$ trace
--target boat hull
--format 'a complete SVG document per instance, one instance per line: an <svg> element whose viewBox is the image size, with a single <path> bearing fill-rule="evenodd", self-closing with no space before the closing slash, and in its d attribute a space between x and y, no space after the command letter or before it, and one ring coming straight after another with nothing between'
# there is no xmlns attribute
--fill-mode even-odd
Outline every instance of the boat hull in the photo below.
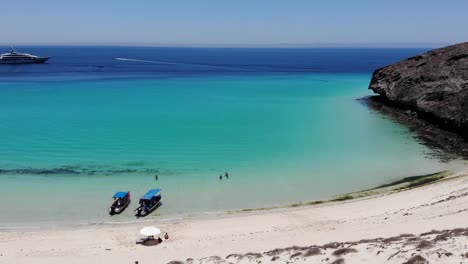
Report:
<svg viewBox="0 0 468 264"><path fill-rule="evenodd" d="M113 210L109 209L109 213L111 216L116 214L120 214L122 212L127 208L131 201L129 199L125 204L120 207L116 208Z"/></svg>
<svg viewBox="0 0 468 264"><path fill-rule="evenodd" d="M137 208L135 216L138 217L144 217L149 215L163 204L159 201L158 203L148 209L148 211L143 211L140 213L138 213Z"/></svg>
<svg viewBox="0 0 468 264"><path fill-rule="evenodd" d="M134 210L136 218L137 217L144 217L150 214L162 205L161 200L161 196L157 197L155 201L153 206L149 207L147 211L142 210L142 206L139 207L135 210Z"/></svg>
<svg viewBox="0 0 468 264"><path fill-rule="evenodd" d="M37 64L44 63L50 59L47 57L39 57L37 58L31 59L27 59L9 60L4 60L0 59L0 64L10 64L8 65L17 64Z"/></svg>

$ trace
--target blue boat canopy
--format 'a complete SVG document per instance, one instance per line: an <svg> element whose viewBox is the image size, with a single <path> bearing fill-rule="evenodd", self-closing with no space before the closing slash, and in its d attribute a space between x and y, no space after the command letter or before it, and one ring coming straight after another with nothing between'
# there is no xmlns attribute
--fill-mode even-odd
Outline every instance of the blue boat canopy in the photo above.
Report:
<svg viewBox="0 0 468 264"><path fill-rule="evenodd" d="M159 195L161 190L159 189L152 189L150 190L140 198L143 200L149 200L153 198L155 196Z"/></svg>
<svg viewBox="0 0 468 264"><path fill-rule="evenodd" d="M128 192L116 192L113 197L114 199L121 198L122 198L126 197Z"/></svg>

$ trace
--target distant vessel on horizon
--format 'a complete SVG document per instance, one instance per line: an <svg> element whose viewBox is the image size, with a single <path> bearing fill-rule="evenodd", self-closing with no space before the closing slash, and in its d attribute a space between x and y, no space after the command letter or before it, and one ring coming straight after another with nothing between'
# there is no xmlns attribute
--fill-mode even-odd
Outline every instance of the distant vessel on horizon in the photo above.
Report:
<svg viewBox="0 0 468 264"><path fill-rule="evenodd" d="M42 63L46 62L49 58L50 57L40 57L26 53L23 53L17 52L12 46L11 49L8 53L1 54L0 57L0 64L31 64Z"/></svg>

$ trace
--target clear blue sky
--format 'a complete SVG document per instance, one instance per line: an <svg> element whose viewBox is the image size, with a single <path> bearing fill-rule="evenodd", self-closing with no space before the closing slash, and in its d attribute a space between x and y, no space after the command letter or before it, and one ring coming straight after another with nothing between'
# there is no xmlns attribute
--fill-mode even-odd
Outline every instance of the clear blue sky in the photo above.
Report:
<svg viewBox="0 0 468 264"><path fill-rule="evenodd" d="M468 41L468 0L462 0L327 0L177 0L35 0L1 0L0 5L0 43L128 43L140 44L145 43L216 44L243 44L262 45L288 43L302 44L311 43L361 43L384 42L427 42L450 43Z"/></svg>

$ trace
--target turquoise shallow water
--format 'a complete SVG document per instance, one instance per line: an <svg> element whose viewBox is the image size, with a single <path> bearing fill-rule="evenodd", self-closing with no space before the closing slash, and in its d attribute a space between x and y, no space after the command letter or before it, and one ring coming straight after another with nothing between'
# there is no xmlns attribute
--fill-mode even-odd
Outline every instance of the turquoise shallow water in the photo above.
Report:
<svg viewBox="0 0 468 264"><path fill-rule="evenodd" d="M135 220L131 213L139 197L149 188L158 187L163 188L163 206L149 218L275 205L326 198L340 193L367 188L405 176L427 173L446 169L448 165L426 157L429 150L416 142L404 128L374 113L356 99L369 94L366 90L370 74L304 74L299 75L227 76L124 80L97 80L74 82L0 82L0 169L11 171L0 174L1 211L0 226L35 226L68 223L88 223ZM134 202L122 215L111 218L106 213L114 191L132 191ZM54 169L58 168L70 170L78 174L59 173L48 175L29 173L14 173L21 169ZM227 170L231 179L220 181L217 176ZM153 174L159 170L159 181L155 182Z"/></svg>

